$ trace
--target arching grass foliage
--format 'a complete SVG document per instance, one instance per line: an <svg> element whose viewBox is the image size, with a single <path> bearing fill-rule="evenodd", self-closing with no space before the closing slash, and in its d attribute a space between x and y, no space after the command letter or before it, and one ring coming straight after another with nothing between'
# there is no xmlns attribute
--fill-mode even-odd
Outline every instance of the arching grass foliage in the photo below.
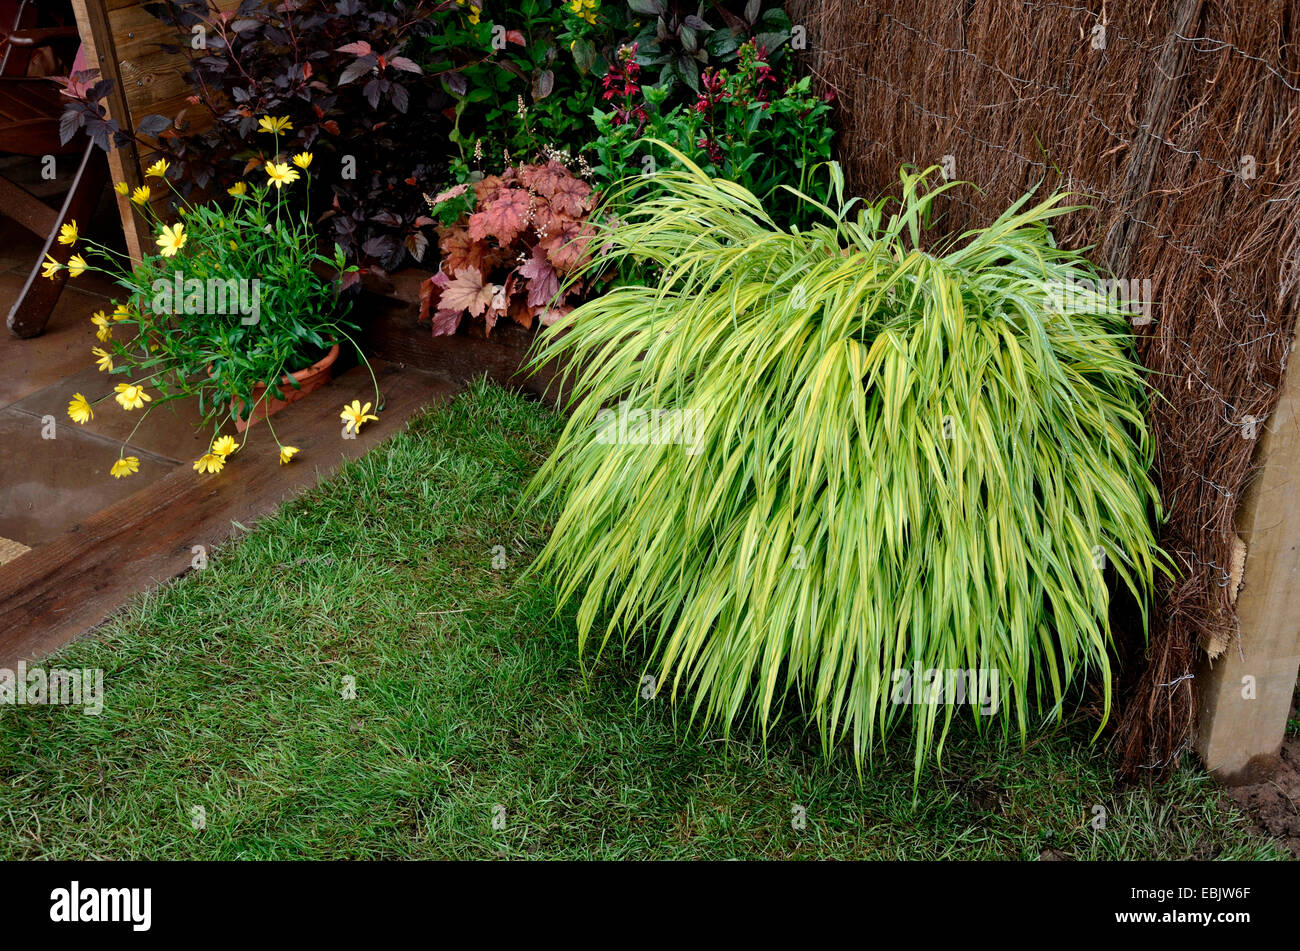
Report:
<svg viewBox="0 0 1300 951"><path fill-rule="evenodd" d="M1145 389L1123 305L1086 287L1098 275L1080 253L1056 247L1048 222L1068 210L1058 193L1034 205L1026 194L987 227L943 241L927 235L931 203L956 182L930 189L926 175L902 171L901 198L845 203L839 168L831 166L835 207L821 206L825 222L796 234L769 218L755 196L730 182L708 178L683 158L686 171L662 174L662 188L606 236L613 259L634 259L657 283L619 288L578 308L544 337L534 359L562 361L573 373L572 413L556 450L531 485L531 497L552 506L553 534L534 567L554 580L561 601L578 601L578 636L643 638L657 688L686 703L693 719L725 728L750 716L764 729L783 712L810 717L827 748L847 737L860 760L900 721L912 722L918 773L927 754L937 754L960 707L1026 735L1042 715L1057 715L1068 687L1091 669L1110 709L1109 577L1146 605L1156 571L1165 569L1152 529L1160 514L1144 417ZM925 671L996 671L991 704L932 702Z"/></svg>

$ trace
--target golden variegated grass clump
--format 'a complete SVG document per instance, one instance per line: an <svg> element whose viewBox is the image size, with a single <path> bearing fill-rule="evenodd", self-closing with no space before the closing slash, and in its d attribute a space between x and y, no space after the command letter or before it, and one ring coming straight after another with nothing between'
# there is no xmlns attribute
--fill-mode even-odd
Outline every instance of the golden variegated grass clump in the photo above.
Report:
<svg viewBox="0 0 1300 951"><path fill-rule="evenodd" d="M918 773L928 753L938 756L959 704L908 688L903 672L996 670L996 709L965 703L976 719L1016 725L1022 741L1037 715L1058 715L1070 686L1094 671L1110 711L1109 576L1128 588L1144 612L1157 570L1166 570L1152 528L1160 513L1144 416L1145 390L1122 304L1079 283L1098 278L1082 255L1056 247L1047 222L1067 210L1059 194L1033 206L1026 194L989 226L927 247L930 201L954 182L927 192L926 176L902 172L902 197L864 206L844 202L839 168L831 165L836 207L823 207L826 223L792 233L770 219L752 193L706 176L683 158L684 171L661 174L660 189L604 237L615 259L636 261L657 285L623 286L581 306L544 336L535 361L558 360L572 372L571 419L530 490L551 509L555 529L534 567L555 581L560 602L576 601L580 648L598 631L645 639L657 687L688 702L691 718L725 728L752 717L765 732L790 701L818 727L825 749L848 737L859 762L901 720L911 720Z"/></svg>

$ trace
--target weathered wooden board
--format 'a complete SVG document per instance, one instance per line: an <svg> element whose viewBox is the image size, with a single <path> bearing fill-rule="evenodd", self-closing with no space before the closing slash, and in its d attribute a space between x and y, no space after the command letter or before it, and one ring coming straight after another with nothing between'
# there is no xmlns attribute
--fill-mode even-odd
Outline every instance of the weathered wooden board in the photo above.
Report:
<svg viewBox="0 0 1300 951"><path fill-rule="evenodd" d="M1300 669L1300 492L1300 368L1292 366L1287 374L1279 403L1258 443L1255 455L1262 467L1237 511L1237 529L1247 546L1243 582L1236 605L1240 626L1240 643L1231 643L1221 658L1204 664L1198 676L1199 709L1197 747L1207 769L1217 778L1228 784L1256 782L1266 778L1276 763Z"/></svg>
<svg viewBox="0 0 1300 951"><path fill-rule="evenodd" d="M58 537L10 561L0 576L0 667L45 655L101 622L134 595L190 569L193 545L215 546L230 536L233 520L246 525L273 510L280 501L310 487L348 458L355 458L404 427L408 416L455 393L457 387L434 375L373 360L386 404L378 422L368 424L355 439L342 440L339 410L343 395L367 391L372 384L364 367L357 368L276 417L276 433L285 444L299 447L302 453L289 467L277 465L273 445L263 432L259 458L237 459L218 475L197 475L186 460L159 480L90 517Z"/></svg>

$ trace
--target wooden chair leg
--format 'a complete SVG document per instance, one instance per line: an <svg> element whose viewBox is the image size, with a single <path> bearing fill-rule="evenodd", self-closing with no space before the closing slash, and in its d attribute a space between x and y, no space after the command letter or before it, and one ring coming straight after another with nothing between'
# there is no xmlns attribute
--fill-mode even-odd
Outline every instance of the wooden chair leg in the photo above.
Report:
<svg viewBox="0 0 1300 951"><path fill-rule="evenodd" d="M7 326L16 336L26 338L36 336L43 332L69 274L63 269L52 279L42 278L41 269L47 255L64 264L76 250L57 243L58 232L63 223L73 219L83 226L87 225L98 201L107 177L107 159L99 148L88 142L70 188L50 232L46 237L38 259L7 317Z"/></svg>

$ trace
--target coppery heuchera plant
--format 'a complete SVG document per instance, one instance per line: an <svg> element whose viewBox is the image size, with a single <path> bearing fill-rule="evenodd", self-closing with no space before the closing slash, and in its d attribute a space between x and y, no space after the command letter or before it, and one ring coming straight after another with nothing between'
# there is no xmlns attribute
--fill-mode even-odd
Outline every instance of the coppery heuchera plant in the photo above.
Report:
<svg viewBox="0 0 1300 951"><path fill-rule="evenodd" d="M421 289L421 319L431 319L433 335L453 334L467 317L484 319L488 334L501 318L509 318L525 328L555 323L600 279L600 271L587 269L597 250L592 244L598 230L591 216L599 196L556 155L544 163L511 165L500 175L489 175L471 183L460 184L428 200L434 214L466 204L473 206L450 223L437 227L442 267Z"/></svg>

